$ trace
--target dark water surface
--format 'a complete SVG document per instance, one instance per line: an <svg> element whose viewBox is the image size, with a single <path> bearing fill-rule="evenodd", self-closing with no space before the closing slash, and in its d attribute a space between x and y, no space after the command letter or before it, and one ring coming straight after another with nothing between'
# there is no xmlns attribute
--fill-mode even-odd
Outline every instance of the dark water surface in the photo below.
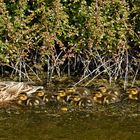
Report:
<svg viewBox="0 0 140 140"><path fill-rule="evenodd" d="M69 111L65 112L60 111L60 108L46 108L30 109L13 107L3 108L0 109L0 140L140 140L140 104L134 103L134 105L121 105L123 104L112 106L107 106L107 108L101 107L90 110L70 109Z"/></svg>
<svg viewBox="0 0 140 140"><path fill-rule="evenodd" d="M72 111L63 113L63 112L55 112L50 113L49 114L47 110L38 111L40 110L21 110L21 109L17 111L16 109L1 109L0 112L0 140L60 140L115 140L138 140L140 137L140 116L137 112L133 113L126 114L126 113L112 115L106 115L103 113L95 113L80 111Z"/></svg>

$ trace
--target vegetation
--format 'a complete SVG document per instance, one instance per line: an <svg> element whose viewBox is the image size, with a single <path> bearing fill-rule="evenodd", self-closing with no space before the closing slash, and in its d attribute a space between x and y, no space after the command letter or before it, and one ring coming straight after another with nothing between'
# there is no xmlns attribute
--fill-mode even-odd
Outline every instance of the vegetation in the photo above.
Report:
<svg viewBox="0 0 140 140"><path fill-rule="evenodd" d="M35 74L38 77L43 72L47 72L48 81L50 81L53 75L57 73L60 77L63 73L68 73L68 76L75 75L81 76L81 80L77 84L89 77L93 77L88 81L87 86L94 79L100 75L106 76L110 81L120 79L118 78L123 78L125 82L124 85L127 85L128 77L133 77L133 85L137 77L139 78L138 73L140 69L140 52L139 54L140 46L140 2L137 0L74 0L0 0L0 63L1 73L4 74L8 72L12 75L18 74L20 79L25 78L31 79L29 73Z"/></svg>

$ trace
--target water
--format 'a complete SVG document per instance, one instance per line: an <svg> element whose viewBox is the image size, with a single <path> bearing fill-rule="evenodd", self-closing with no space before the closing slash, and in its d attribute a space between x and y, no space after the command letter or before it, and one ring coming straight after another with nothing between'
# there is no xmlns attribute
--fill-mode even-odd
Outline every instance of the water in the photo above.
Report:
<svg viewBox="0 0 140 140"><path fill-rule="evenodd" d="M140 103L135 103L133 104L116 104L118 105L103 107L105 106L98 106L92 109L80 109L78 108L74 109L70 109L66 112L61 111L59 107L38 108L32 109L28 108L8 107L0 109L0 140L60 140L117 140L138 140L140 136ZM59 81L60 87L63 87L63 81L61 86Z"/></svg>
<svg viewBox="0 0 140 140"><path fill-rule="evenodd" d="M0 110L0 140L60 140L58 139L65 140L120 140L135 140L139 139L140 135L140 115L138 112L138 110L133 112L127 111L129 113L118 113L114 114L110 113L107 114L103 111L99 111L99 113L95 112L79 110L65 112L57 111L52 111L50 112L46 109L38 110L40 109L23 109L8 108Z"/></svg>

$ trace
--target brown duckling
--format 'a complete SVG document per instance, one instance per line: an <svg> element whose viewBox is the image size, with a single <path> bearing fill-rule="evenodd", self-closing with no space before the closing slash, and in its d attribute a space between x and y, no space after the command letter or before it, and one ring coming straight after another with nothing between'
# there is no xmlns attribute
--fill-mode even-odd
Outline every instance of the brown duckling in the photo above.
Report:
<svg viewBox="0 0 140 140"><path fill-rule="evenodd" d="M115 103L120 101L120 92L116 90L110 89L108 89L105 94L103 101L103 104L110 104Z"/></svg>
<svg viewBox="0 0 140 140"><path fill-rule="evenodd" d="M72 94L68 94L66 98L66 102L69 102L70 103L73 99L74 101L79 100L80 96L78 93L74 93Z"/></svg>
<svg viewBox="0 0 140 140"><path fill-rule="evenodd" d="M119 102L120 100L118 96L112 95L110 94L109 96L109 94L105 96L103 100L103 104L111 104Z"/></svg>
<svg viewBox="0 0 140 140"><path fill-rule="evenodd" d="M91 93L89 89L84 87L75 87L75 93L76 93L82 96L89 96Z"/></svg>
<svg viewBox="0 0 140 140"><path fill-rule="evenodd" d="M58 95L59 94L55 92L49 93L51 92L47 92L43 97L44 98L42 98L44 103L46 104L53 105L58 105L61 99L59 99Z"/></svg>
<svg viewBox="0 0 140 140"><path fill-rule="evenodd" d="M32 107L43 105L44 105L44 102L42 101L43 100L37 97L32 97L34 96L30 97L29 97L26 102L26 105Z"/></svg>
<svg viewBox="0 0 140 140"><path fill-rule="evenodd" d="M83 97L79 100L78 105L79 107L83 107L86 108L94 106L93 105L93 100L91 98L87 97Z"/></svg>

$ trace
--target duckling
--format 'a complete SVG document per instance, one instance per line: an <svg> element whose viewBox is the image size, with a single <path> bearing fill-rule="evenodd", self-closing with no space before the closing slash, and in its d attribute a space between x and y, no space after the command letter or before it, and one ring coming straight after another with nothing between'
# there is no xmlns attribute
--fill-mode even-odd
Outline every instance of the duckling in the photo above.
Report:
<svg viewBox="0 0 140 140"><path fill-rule="evenodd" d="M59 109L63 112L67 112L68 110L68 108L66 107L62 107Z"/></svg>
<svg viewBox="0 0 140 140"><path fill-rule="evenodd" d="M81 96L79 94L75 93L76 94L72 94L67 100L67 102L71 104L72 105L73 105L77 106L79 101L81 100Z"/></svg>
<svg viewBox="0 0 140 140"><path fill-rule="evenodd" d="M56 96L57 101L59 101L61 103L66 103L66 99L67 93L66 94L65 90L60 90L55 94Z"/></svg>
<svg viewBox="0 0 140 140"><path fill-rule="evenodd" d="M43 102L46 104L51 105L49 106L54 105L58 105L60 102L57 96L58 96L58 94L54 92L51 93L50 92L46 93L43 97Z"/></svg>
<svg viewBox="0 0 140 140"><path fill-rule="evenodd" d="M28 97L26 93L22 93L18 96L17 103L19 105L26 105L26 100L27 102Z"/></svg>
<svg viewBox="0 0 140 140"><path fill-rule="evenodd" d="M43 97L45 93L43 90L39 90L35 92L33 93L35 94L31 94L38 97Z"/></svg>
<svg viewBox="0 0 140 140"><path fill-rule="evenodd" d="M82 96L89 96L91 93L89 89L84 87L75 87L75 92L73 93L76 93Z"/></svg>
<svg viewBox="0 0 140 140"><path fill-rule="evenodd" d="M67 96L66 100L68 103L77 102L81 99L82 95L78 93L73 93L68 95Z"/></svg>
<svg viewBox="0 0 140 140"><path fill-rule="evenodd" d="M104 96L101 91L96 91L94 97L93 96L93 101L96 103L102 104L103 102Z"/></svg>
<svg viewBox="0 0 140 140"><path fill-rule="evenodd" d="M44 105L44 102L42 101L43 100L37 97L29 97L26 102L26 105L32 107L43 105Z"/></svg>
<svg viewBox="0 0 140 140"><path fill-rule="evenodd" d="M103 101L107 91L107 88L104 86L102 85L98 87L97 90L96 89L93 93L93 101L96 103L103 104Z"/></svg>
<svg viewBox="0 0 140 140"><path fill-rule="evenodd" d="M75 102L76 102L80 101L81 97L79 95L74 95L73 100Z"/></svg>
<svg viewBox="0 0 140 140"><path fill-rule="evenodd" d="M139 100L139 91L136 87L132 87L128 89L127 88L128 99L133 100Z"/></svg>
<svg viewBox="0 0 140 140"><path fill-rule="evenodd" d="M110 104L115 103L120 101L120 92L116 90L110 89L108 89L104 95L105 95L103 100L103 104Z"/></svg>
<svg viewBox="0 0 140 140"><path fill-rule="evenodd" d="M64 92L68 94L75 93L76 92L76 88L74 87L68 87L70 88L66 88L65 87Z"/></svg>
<svg viewBox="0 0 140 140"><path fill-rule="evenodd" d="M92 107L93 105L93 100L91 98L87 97L84 97L80 99L78 103L78 106L81 107L87 108L88 107Z"/></svg>
<svg viewBox="0 0 140 140"><path fill-rule="evenodd" d="M103 100L103 104L112 104L120 101L120 100L117 96L111 95L106 95Z"/></svg>
<svg viewBox="0 0 140 140"><path fill-rule="evenodd" d="M103 93L103 94L107 92L107 87L102 85L97 89L102 93Z"/></svg>

